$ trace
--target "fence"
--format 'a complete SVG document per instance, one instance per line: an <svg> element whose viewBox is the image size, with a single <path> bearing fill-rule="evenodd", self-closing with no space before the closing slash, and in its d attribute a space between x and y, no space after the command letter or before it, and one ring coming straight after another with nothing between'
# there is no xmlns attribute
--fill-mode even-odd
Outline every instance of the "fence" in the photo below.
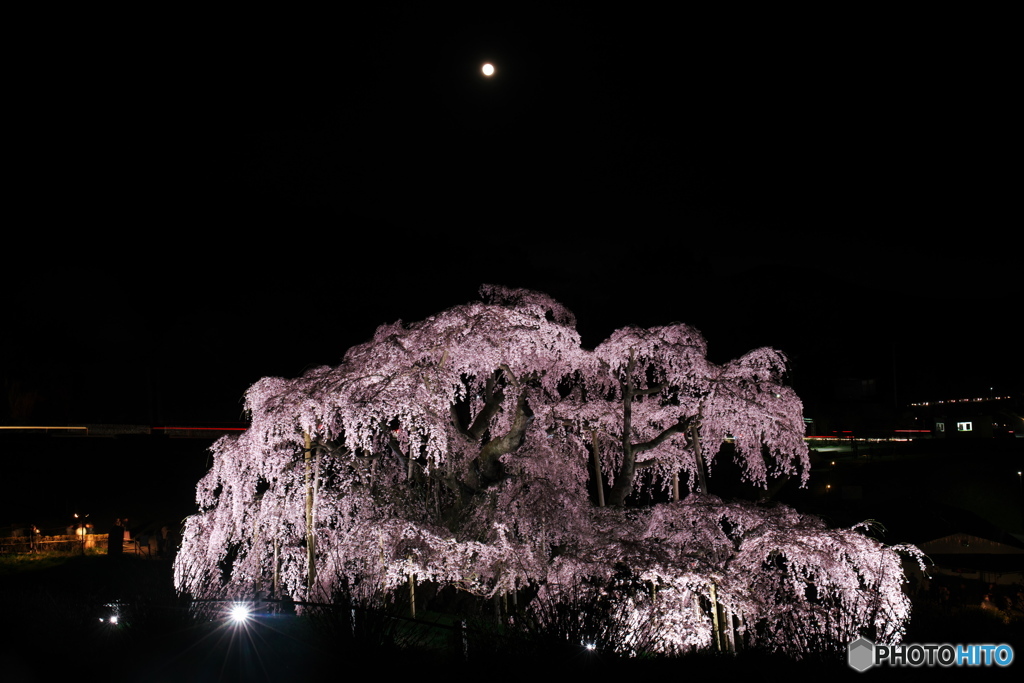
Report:
<svg viewBox="0 0 1024 683"><path fill-rule="evenodd" d="M106 552L108 536L104 534L89 534L85 535L38 535L34 537L28 535L0 537L0 555L7 554L20 554L34 552L81 552L96 549ZM123 553L136 554L145 557L153 556L148 540L144 543L140 543L138 539L124 541L123 548Z"/></svg>

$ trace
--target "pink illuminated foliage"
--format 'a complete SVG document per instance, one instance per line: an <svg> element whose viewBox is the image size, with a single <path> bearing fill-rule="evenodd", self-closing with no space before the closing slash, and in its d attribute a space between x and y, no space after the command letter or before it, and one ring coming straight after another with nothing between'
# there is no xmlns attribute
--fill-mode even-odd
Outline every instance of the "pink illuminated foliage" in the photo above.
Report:
<svg viewBox="0 0 1024 683"><path fill-rule="evenodd" d="M348 350L340 366L314 368L298 379L263 378L245 394L252 427L239 437L224 437L213 446L213 466L197 487L198 514L189 519L175 569L177 588L198 597L239 597L262 590L320 602L344 597L365 603L416 578L486 597L516 594L539 623L551 612L541 608L579 598L602 607L607 616L597 636L620 653L678 653L723 643L724 623L749 645L795 652L868 634L881 643L899 640L910 606L902 591L901 549L885 547L856 528L836 530L781 505L722 501L699 486L727 442L745 480L762 487L781 475L807 480L809 469L800 401L782 381L786 358L772 349L759 349L721 367L707 361L704 337L688 325L621 329L592 351L582 348L572 313L545 294L485 285L481 301L452 308L418 323L383 325L368 342ZM607 504L599 505L596 459ZM689 496L671 494L688 486Z"/></svg>

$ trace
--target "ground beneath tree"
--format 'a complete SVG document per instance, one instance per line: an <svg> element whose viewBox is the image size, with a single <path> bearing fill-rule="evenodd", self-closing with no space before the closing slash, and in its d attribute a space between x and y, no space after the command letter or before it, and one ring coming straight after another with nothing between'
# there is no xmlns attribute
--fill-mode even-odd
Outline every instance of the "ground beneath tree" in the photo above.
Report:
<svg viewBox="0 0 1024 683"><path fill-rule="evenodd" d="M336 680L369 666L376 670L385 662L389 674L422 674L442 667L448 674L508 670L557 671L626 676L681 675L768 676L773 679L793 675L859 679L860 675L904 680L914 672L902 669L880 669L857 675L840 656L813 656L798 662L779 656L748 652L736 656L696 655L675 659L622 659L587 650L574 643L532 643L530 654L479 650L476 656L424 647L398 649L377 631L354 640L344 619L284 617L259 617L244 628L231 625L222 618L197 617L172 590L170 562L92 556L35 558L28 562L7 558L1 566L0 598L10 622L19 626L0 643L4 681L46 681L75 672L89 671L108 681L231 681ZM1020 629L1001 626L981 614L945 614L921 607L921 624L911 623L910 642L987 642L1011 642L1020 653ZM927 670L929 678L963 676L960 670ZM1008 670L985 669L985 675L1007 678ZM107 621L114 612L121 616L117 626ZM915 640L915 633L931 640Z"/></svg>

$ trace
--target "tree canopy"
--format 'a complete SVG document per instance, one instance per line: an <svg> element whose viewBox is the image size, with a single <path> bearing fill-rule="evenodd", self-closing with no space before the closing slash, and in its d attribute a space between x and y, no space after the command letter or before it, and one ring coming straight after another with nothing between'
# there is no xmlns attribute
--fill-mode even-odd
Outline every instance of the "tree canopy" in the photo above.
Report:
<svg viewBox="0 0 1024 683"><path fill-rule="evenodd" d="M764 488L774 476L809 477L801 401L782 381L786 358L775 349L758 349L722 366L707 361L704 337L687 324L620 329L593 350L583 349L572 312L542 293L484 285L481 301L452 308L417 323L382 325L368 342L349 349L340 366L314 368L298 379L264 378L246 392L251 429L213 445L213 467L198 485L199 514L189 518L175 571L178 588L202 597L240 596L267 589L302 600L371 599L414 578L488 597L516 593L527 605L557 604L582 593L601 603L608 616L606 637L619 652L678 652L709 645L727 629L758 645L793 650L869 633L879 641L898 640L909 614L899 553L855 529L830 530L819 520L779 505L721 500L709 494L706 482L727 441L744 480Z"/></svg>

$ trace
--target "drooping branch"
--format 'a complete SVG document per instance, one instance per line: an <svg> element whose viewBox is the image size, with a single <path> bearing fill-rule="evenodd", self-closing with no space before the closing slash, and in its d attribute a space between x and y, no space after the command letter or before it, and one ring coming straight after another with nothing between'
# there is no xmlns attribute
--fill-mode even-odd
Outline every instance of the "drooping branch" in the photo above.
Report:
<svg viewBox="0 0 1024 683"><path fill-rule="evenodd" d="M693 422L690 427L691 431L695 462L695 467L697 474L701 494L708 494L705 470L705 465L701 447L701 443L699 434L700 420L698 415L698 419Z"/></svg>
<svg viewBox="0 0 1024 683"><path fill-rule="evenodd" d="M593 467L599 507L605 507L605 501L604 488L600 460L598 433L596 429L591 429L591 438Z"/></svg>
<svg viewBox="0 0 1024 683"><path fill-rule="evenodd" d="M422 480L422 477L415 476L422 473L422 467L414 459L403 452L397 438L393 434L389 437L388 444L389 450L393 456L407 472L407 476L411 479Z"/></svg>
<svg viewBox="0 0 1024 683"><path fill-rule="evenodd" d="M397 439L392 435L389 439L388 447L392 455L408 473L410 478L415 482L420 483L430 479L441 483L455 494L460 501L468 499L475 491L462 482L452 474L440 468L427 469L413 458L403 452Z"/></svg>

